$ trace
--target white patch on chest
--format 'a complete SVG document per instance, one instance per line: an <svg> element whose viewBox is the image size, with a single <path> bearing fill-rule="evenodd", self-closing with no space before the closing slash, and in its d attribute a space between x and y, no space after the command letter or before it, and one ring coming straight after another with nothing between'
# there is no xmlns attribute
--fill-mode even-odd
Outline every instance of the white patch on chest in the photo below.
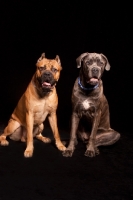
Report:
<svg viewBox="0 0 133 200"><path fill-rule="evenodd" d="M89 102L87 101L89 100L84 100L82 104L85 110L87 110L90 106Z"/></svg>

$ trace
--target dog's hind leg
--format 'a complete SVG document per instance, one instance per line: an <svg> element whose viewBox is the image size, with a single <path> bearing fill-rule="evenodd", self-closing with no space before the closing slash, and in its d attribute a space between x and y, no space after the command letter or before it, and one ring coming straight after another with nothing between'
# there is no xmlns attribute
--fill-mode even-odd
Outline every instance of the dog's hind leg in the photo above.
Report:
<svg viewBox="0 0 133 200"><path fill-rule="evenodd" d="M101 133L100 132L97 136L96 134L95 146L97 147L100 146L104 146L111 145L118 141L120 137L120 133L119 133L116 131L112 129L109 129L108 131Z"/></svg>
<svg viewBox="0 0 133 200"><path fill-rule="evenodd" d="M12 119L10 119L8 123L8 124L4 130L4 132L1 136L0 134L0 143L2 146L6 146L10 143L6 140L6 137L12 134L17 130L17 134L18 136L16 138L18 139L19 138L18 135L19 137L20 131L19 133L20 129L19 129L21 125L16 121ZM15 136L13 137L15 138Z"/></svg>
<svg viewBox="0 0 133 200"><path fill-rule="evenodd" d="M15 141L17 141L21 140L23 134L23 130L22 126L18 127L9 137L11 139Z"/></svg>
<svg viewBox="0 0 133 200"><path fill-rule="evenodd" d="M50 143L51 141L51 139L46 137L42 136L42 132L44 128L44 124L43 123L41 124L40 125L35 127L33 131L33 135L38 139L44 142L45 143Z"/></svg>

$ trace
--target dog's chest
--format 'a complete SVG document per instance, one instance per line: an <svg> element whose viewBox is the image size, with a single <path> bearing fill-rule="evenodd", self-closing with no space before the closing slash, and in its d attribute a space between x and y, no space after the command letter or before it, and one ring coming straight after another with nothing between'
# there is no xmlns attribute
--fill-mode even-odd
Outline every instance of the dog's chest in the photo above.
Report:
<svg viewBox="0 0 133 200"><path fill-rule="evenodd" d="M34 108L34 119L35 123L40 123L44 121L47 116L49 112L48 106L46 102L44 101L43 103L35 105Z"/></svg>
<svg viewBox="0 0 133 200"><path fill-rule="evenodd" d="M81 99L83 100L79 99L81 100L77 103L76 108L76 110L79 116L82 117L80 116L84 117L82 116L86 117L85 116L88 118L93 118L94 116L95 111L95 107L93 103L93 102L88 99Z"/></svg>
<svg viewBox="0 0 133 200"><path fill-rule="evenodd" d="M86 99L81 102L83 103L81 103L84 110L88 110L90 107L91 106L89 101L87 100L89 99Z"/></svg>

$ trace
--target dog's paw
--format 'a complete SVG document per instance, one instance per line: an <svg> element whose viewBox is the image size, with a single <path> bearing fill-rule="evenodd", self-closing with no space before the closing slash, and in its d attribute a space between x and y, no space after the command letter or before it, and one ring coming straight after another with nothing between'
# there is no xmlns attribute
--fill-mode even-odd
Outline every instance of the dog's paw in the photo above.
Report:
<svg viewBox="0 0 133 200"><path fill-rule="evenodd" d="M73 153L73 150L67 149L61 154L65 157L72 157Z"/></svg>
<svg viewBox="0 0 133 200"><path fill-rule="evenodd" d="M8 146L9 144L9 142L5 139L4 139L0 141L0 144L3 146Z"/></svg>
<svg viewBox="0 0 133 200"><path fill-rule="evenodd" d="M51 139L46 137L42 137L42 141L45 143L51 143Z"/></svg>
<svg viewBox="0 0 133 200"><path fill-rule="evenodd" d="M24 154L24 158L25 156L27 158L32 157L33 153L33 150L25 150Z"/></svg>
<svg viewBox="0 0 133 200"><path fill-rule="evenodd" d="M36 138L40 140L45 143L51 143L51 139L43 136L40 134L35 136L37 137Z"/></svg>
<svg viewBox="0 0 133 200"><path fill-rule="evenodd" d="M22 136L21 141L22 142L26 142L26 138Z"/></svg>
<svg viewBox="0 0 133 200"><path fill-rule="evenodd" d="M56 143L57 148L61 151L65 151L66 149L66 147L60 142L61 143Z"/></svg>
<svg viewBox="0 0 133 200"><path fill-rule="evenodd" d="M100 153L98 148L93 149L95 150L91 150L87 149L85 153L85 156L90 157L94 157Z"/></svg>
<svg viewBox="0 0 133 200"><path fill-rule="evenodd" d="M98 155L100 154L100 152L98 148L96 146L95 149L95 154Z"/></svg>
<svg viewBox="0 0 133 200"><path fill-rule="evenodd" d="M87 150L86 151L84 155L88 157L94 157L95 155L95 151Z"/></svg>

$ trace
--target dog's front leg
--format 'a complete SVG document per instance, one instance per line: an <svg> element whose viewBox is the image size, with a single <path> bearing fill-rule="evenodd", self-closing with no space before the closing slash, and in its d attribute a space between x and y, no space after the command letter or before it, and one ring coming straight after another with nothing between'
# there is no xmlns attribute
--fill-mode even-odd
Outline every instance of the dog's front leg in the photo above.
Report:
<svg viewBox="0 0 133 200"><path fill-rule="evenodd" d="M27 146L25 151L24 154L25 157L32 157L33 153L33 148L34 150L33 145L33 118L32 113L28 112L26 114L26 122L27 136Z"/></svg>
<svg viewBox="0 0 133 200"><path fill-rule="evenodd" d="M90 136L87 146L87 149L85 153L85 156L91 157L95 157L94 156L99 154L99 151L97 147L95 147L95 145L96 135L100 119L101 113L101 111L98 112L98 110L95 114L92 126L92 130Z"/></svg>
<svg viewBox="0 0 133 200"><path fill-rule="evenodd" d="M77 114L75 113L72 114L71 125L70 140L69 144L67 148L63 153L63 156L67 157L71 157L74 151L75 147L75 146L77 143L77 134L76 136L79 123L79 119L80 120Z"/></svg>
<svg viewBox="0 0 133 200"><path fill-rule="evenodd" d="M52 112L48 117L49 122L54 136L56 145L57 147L60 151L64 151L66 148L62 143L60 139L59 133L57 125L57 117L55 112Z"/></svg>

